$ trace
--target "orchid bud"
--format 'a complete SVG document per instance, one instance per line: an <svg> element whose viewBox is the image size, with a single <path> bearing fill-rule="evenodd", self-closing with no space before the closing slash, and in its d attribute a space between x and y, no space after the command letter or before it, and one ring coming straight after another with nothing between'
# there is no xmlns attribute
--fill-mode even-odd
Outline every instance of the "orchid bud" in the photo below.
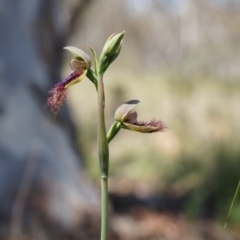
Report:
<svg viewBox="0 0 240 240"><path fill-rule="evenodd" d="M105 44L103 48L103 54L108 57L111 56L118 51L122 44L122 42L125 32L121 32L123 33L116 34L112 34L108 39Z"/></svg>
<svg viewBox="0 0 240 240"><path fill-rule="evenodd" d="M99 73L101 73L105 72L109 65L116 59L120 52L125 31L124 32L117 34L113 34L109 37L104 46L100 57L99 69Z"/></svg>

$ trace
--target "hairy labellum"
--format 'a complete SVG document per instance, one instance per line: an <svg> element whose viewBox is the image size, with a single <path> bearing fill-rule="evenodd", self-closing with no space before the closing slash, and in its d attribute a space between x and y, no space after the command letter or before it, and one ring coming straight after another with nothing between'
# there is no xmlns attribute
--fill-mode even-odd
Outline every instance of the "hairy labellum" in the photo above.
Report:
<svg viewBox="0 0 240 240"><path fill-rule="evenodd" d="M63 104L66 98L67 87L73 84L73 82L77 82L76 81L81 75L81 73L77 71L75 71L69 75L66 79L56 84L55 85L49 92L49 93L51 96L47 99L47 103L46 104L55 115L57 114L60 108Z"/></svg>

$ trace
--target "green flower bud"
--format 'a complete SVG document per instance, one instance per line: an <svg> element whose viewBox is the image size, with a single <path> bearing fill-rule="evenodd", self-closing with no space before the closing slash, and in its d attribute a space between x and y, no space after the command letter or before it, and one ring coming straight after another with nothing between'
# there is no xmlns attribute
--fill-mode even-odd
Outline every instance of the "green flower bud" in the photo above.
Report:
<svg viewBox="0 0 240 240"><path fill-rule="evenodd" d="M109 37L104 46L100 57L99 66L99 73L104 73L109 66L118 56L120 52L122 44L123 39L125 32L124 32L117 34L113 34Z"/></svg>
<svg viewBox="0 0 240 240"><path fill-rule="evenodd" d="M122 44L123 36L124 38L125 31L121 32L123 33L116 34L112 34L108 39L105 44L103 48L103 54L108 57L112 55L118 51Z"/></svg>

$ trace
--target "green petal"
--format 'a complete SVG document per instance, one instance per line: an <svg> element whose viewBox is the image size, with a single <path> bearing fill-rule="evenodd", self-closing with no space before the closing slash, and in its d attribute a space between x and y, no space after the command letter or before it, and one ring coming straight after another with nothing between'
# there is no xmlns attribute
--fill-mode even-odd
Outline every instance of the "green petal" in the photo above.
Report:
<svg viewBox="0 0 240 240"><path fill-rule="evenodd" d="M117 109L115 113L115 120L122 122L124 122L125 118L128 114L140 101L138 100L131 100L123 104L119 107Z"/></svg>
<svg viewBox="0 0 240 240"><path fill-rule="evenodd" d="M77 59L72 59L70 63L70 66L73 71L77 71L81 72L87 69L86 63L83 61L81 61Z"/></svg>
<svg viewBox="0 0 240 240"><path fill-rule="evenodd" d="M91 64L91 60L89 56L85 52L78 48L73 46L67 46L63 48L67 50L68 50L78 59L82 60L87 64L87 68L90 68Z"/></svg>
<svg viewBox="0 0 240 240"><path fill-rule="evenodd" d="M96 51L90 46L88 44L88 46L92 52L94 59L94 63L95 67L94 71L96 75L98 72L99 65Z"/></svg>

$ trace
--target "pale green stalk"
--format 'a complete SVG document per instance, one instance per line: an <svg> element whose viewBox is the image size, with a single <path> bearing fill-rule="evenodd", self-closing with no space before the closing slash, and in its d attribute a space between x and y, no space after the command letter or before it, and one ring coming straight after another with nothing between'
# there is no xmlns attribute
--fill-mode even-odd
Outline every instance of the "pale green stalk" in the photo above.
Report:
<svg viewBox="0 0 240 240"><path fill-rule="evenodd" d="M101 240L107 240L108 232L108 177L106 176L101 176L101 211L102 209L101 216Z"/></svg>
<svg viewBox="0 0 240 240"><path fill-rule="evenodd" d="M108 141L106 135L105 119L104 115L105 99L104 93L103 76L99 74L98 85L98 107L99 113L98 118L99 116L98 123L98 155L100 167L101 175L101 202L102 200L101 206L102 210L101 215L101 240L107 240L108 230L108 174L109 156Z"/></svg>

